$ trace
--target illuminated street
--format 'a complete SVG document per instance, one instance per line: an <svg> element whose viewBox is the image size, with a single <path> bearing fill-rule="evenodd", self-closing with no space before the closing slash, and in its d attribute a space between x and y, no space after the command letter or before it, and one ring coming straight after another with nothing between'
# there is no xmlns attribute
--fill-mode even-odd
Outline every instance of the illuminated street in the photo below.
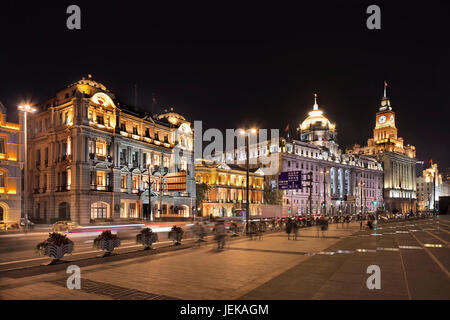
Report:
<svg viewBox="0 0 450 320"><path fill-rule="evenodd" d="M267 234L260 240L237 239L228 244L224 252L217 252L215 242L204 246L151 254L139 252L134 255L119 255L103 258L78 260L74 255L64 258L81 267L81 290L67 290L66 285L67 275L65 271L68 264L29 268L16 271L0 271L0 299L7 299L450 299L450 283L447 272L450 267L449 243L450 239L450 220L446 216L433 219L414 220L381 224L376 231L360 231L359 223L331 224L328 231L323 234L314 227L300 230L298 241L288 240L284 232ZM375 264L381 268L381 290L369 290L366 285L367 267Z"/></svg>

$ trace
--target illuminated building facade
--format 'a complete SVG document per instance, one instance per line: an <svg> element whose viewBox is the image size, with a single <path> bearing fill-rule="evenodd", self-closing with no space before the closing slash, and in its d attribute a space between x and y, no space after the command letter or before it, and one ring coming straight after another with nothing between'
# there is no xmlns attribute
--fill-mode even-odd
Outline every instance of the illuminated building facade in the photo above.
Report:
<svg viewBox="0 0 450 320"><path fill-rule="evenodd" d="M155 218L172 218L189 217L195 204L195 178L192 158L193 144L193 137L189 122L183 117L172 110L156 116L138 111L118 102L113 94L103 84L85 78L58 92L54 97L38 105L38 112L31 114L28 129L29 160L28 165L30 204L29 216L44 222L69 219L84 224L101 221L115 221L150 218L148 186L150 168L152 187L152 212ZM171 182L177 182L182 188L175 192L174 183L168 184L169 176ZM155 171L168 174L163 180L156 176ZM162 206L160 206L161 180L163 188Z"/></svg>
<svg viewBox="0 0 450 320"><path fill-rule="evenodd" d="M423 170L423 175L417 178L417 209L420 211L430 210L434 210L438 201L440 196L447 196L444 184L442 175L439 173L437 164L431 164L431 167Z"/></svg>
<svg viewBox="0 0 450 320"><path fill-rule="evenodd" d="M396 125L396 116L386 95L386 88L387 84L385 84L384 96L381 100L381 104L375 118L375 127L373 131L373 138L368 139L367 146L363 147L359 145L355 145L352 150L346 150L350 154L363 154L377 159L383 163L384 175L384 205L385 209L390 211L397 210L404 213L416 210L416 154L415 147L411 145L405 145L403 138L398 137Z"/></svg>
<svg viewBox="0 0 450 320"><path fill-rule="evenodd" d="M196 159L195 172L197 184L205 183L209 187L202 205L202 216L208 216L223 217L240 216L240 211L245 211L246 203L246 169L234 164L218 163L211 161L200 159ZM264 188L264 176L261 170L257 169L250 169L249 176L249 198L250 216L262 215L262 208Z"/></svg>
<svg viewBox="0 0 450 320"><path fill-rule="evenodd" d="M7 110L4 105L0 101L0 221L7 226L14 224L19 224L21 216L22 206L22 183L21 166L23 154L21 143L22 139L21 130L21 125L15 123L7 122L6 117ZM20 121L23 119L20 117Z"/></svg>
<svg viewBox="0 0 450 320"><path fill-rule="evenodd" d="M310 199L310 190L306 188L307 182L303 182L303 188L298 190L283 190L282 214L285 216L298 214L302 215L324 213L329 215L354 214L363 211L364 213L375 212L382 202L382 189L383 173L381 165L376 159L362 155L351 155L343 153L337 142L337 133L336 126L325 117L319 108L316 95L313 109L299 126L300 139L286 139L282 138L275 144L271 144L271 141L263 141L250 146L250 163L254 159L265 175L266 184L268 188L276 189L279 172L296 171L302 171L302 174L312 173L313 185ZM260 157L278 154L278 166L276 174L267 174L266 165L259 161ZM233 155L226 155L226 160L235 159L239 163L245 163L246 155L245 148L238 148ZM325 208L321 206L325 196Z"/></svg>

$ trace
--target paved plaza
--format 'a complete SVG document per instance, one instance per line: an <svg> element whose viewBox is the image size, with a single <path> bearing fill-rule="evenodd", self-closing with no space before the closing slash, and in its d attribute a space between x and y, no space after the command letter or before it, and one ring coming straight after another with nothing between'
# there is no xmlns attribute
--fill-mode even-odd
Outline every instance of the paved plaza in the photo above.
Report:
<svg viewBox="0 0 450 320"><path fill-rule="evenodd" d="M297 240L288 240L286 234L282 232L267 234L261 239L251 240L243 238L230 241L224 251L217 252L215 243L175 250L168 250L153 254L142 252L135 254L105 258L99 263L85 263L81 260L61 265L0 272L0 299L151 299L284 299L450 299L450 284L448 271L450 266L449 244L450 238L450 218L440 217L435 219L415 220L382 224L375 230L360 230L360 223L342 224L331 224L328 230L323 233L315 228L301 229ZM70 264L78 264L81 268L81 290L69 290L66 286L67 275L65 268ZM378 265L381 271L381 289L368 290L366 281L370 275L366 272L369 265Z"/></svg>

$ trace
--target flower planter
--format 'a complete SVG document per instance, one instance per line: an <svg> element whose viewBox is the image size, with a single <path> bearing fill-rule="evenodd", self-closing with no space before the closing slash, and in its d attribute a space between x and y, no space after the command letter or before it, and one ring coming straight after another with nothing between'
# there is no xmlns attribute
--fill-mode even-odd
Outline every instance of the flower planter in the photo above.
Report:
<svg viewBox="0 0 450 320"><path fill-rule="evenodd" d="M179 232L175 231L170 231L169 234L169 239L173 239L174 243L174 245L180 245L183 237L183 231Z"/></svg>
<svg viewBox="0 0 450 320"><path fill-rule="evenodd" d="M64 235L58 233L52 232L54 233L49 233L49 237L44 241L40 243L36 246L37 252L41 255L45 255L52 258L54 259L46 265L51 265L56 263L67 253L69 254L73 252L74 247L74 243Z"/></svg>
<svg viewBox="0 0 450 320"><path fill-rule="evenodd" d="M57 260L61 259L65 254L71 254L73 251L74 246L73 242L71 242L67 244L57 245L49 244L45 246L43 250L45 255L49 257L51 257Z"/></svg>
<svg viewBox="0 0 450 320"><path fill-rule="evenodd" d="M153 243L157 242L158 240L158 235L155 233L141 233L136 236L136 242L139 243L140 243L145 246L145 249L143 250L147 250L151 249Z"/></svg>
<svg viewBox="0 0 450 320"><path fill-rule="evenodd" d="M97 248L102 250L105 251L105 256L109 255L113 252L114 248L119 247L120 245L120 239L118 238L114 239L103 239L99 240L97 244Z"/></svg>

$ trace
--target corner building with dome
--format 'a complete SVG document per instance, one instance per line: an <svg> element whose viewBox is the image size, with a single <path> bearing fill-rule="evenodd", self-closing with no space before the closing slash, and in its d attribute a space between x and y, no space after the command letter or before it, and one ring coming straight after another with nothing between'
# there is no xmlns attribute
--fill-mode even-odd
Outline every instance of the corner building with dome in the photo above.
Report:
<svg viewBox="0 0 450 320"><path fill-rule="evenodd" d="M146 219L178 219L191 217L195 208L195 176L193 162L193 134L189 120L170 109L156 116L119 102L114 94L102 84L92 80L90 76L78 81L57 92L55 96L37 105L38 112L30 114L28 129L28 171L27 202L28 216L37 222L52 223L58 220L70 220L82 224L110 221L125 221ZM149 179L151 183L151 213L149 209Z"/></svg>

